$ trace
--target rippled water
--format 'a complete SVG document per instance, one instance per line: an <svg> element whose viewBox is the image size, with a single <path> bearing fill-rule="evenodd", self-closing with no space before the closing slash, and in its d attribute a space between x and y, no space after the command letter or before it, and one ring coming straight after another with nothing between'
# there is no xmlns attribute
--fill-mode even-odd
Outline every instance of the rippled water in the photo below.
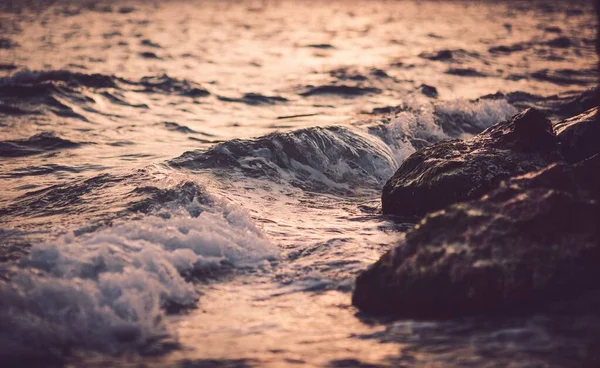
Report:
<svg viewBox="0 0 600 368"><path fill-rule="evenodd" d="M423 146L443 139L468 137L530 105L544 109L555 121L570 114L578 96L597 84L596 19L590 2L291 1L224 1L63 2L7 1L0 4L0 259L0 354L11 366L62 364L201 367L306 366L349 367L401 366L414 367L550 367L598 366L598 317L576 318L568 315L450 321L385 321L361 315L349 304L355 275L395 244L414 219L391 219L378 214L381 188L406 156Z"/></svg>

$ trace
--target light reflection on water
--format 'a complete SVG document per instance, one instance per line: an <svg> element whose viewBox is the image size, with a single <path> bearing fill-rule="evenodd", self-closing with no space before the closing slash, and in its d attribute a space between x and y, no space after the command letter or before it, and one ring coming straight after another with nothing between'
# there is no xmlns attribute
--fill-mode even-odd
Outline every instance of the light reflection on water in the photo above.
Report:
<svg viewBox="0 0 600 368"><path fill-rule="evenodd" d="M5 35L0 44L0 114L0 163L0 225L23 236L24 242L52 241L56 235L75 228L84 234L120 221L129 223L145 218L131 209L149 193L157 193L148 207L171 217L172 202L189 204L176 195L151 190L177 187L181 183L196 183L211 194L240 205L281 252L278 261L267 261L197 286L202 293L197 310L165 318L181 348L163 357L101 357L88 364L210 366L292 366L371 367L370 363L386 366L569 366L569 362L592 361L595 319L547 322L546 317L500 321L455 321L447 323L369 320L349 305L355 275L377 259L411 225L397 224L377 214L381 185L403 158L421 145L445 138L466 137L473 133L459 127L451 134L439 128L434 111L458 115L480 129L517 111L504 100L467 101L490 93L519 91L539 97L588 88L595 85L597 60L593 47L595 18L589 4L512 2L364 1L212 1L131 2L132 10L117 2L101 3L90 10L87 3L67 1L29 11L0 13L0 28ZM51 130L50 148L23 140ZM374 109L406 105L399 114L371 113ZM437 88L439 99L426 96L421 90L423 83ZM344 129L298 131L303 128L341 125ZM229 143L211 156L203 151L223 142ZM590 326L572 332L563 326L570 324ZM233 141L272 134L263 140ZM36 71L69 71L51 74Z"/></svg>

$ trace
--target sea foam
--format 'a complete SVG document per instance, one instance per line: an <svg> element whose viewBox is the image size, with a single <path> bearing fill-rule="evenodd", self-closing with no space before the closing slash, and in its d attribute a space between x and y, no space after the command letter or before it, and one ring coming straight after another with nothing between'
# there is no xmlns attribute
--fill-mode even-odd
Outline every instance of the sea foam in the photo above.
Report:
<svg viewBox="0 0 600 368"><path fill-rule="evenodd" d="M120 223L87 235L66 234L53 242L34 245L29 256L13 269L10 281L0 283L0 347L0 357L9 360L27 355L32 357L63 356L67 351L88 350L111 354L127 351L148 351L156 348L165 337L175 337L164 322L165 307L193 307L200 296L194 284L185 280L207 269L218 267L224 263L230 266L252 266L278 257L278 252L241 207L216 198L194 218L184 211L174 210L155 216L146 216L139 220Z"/></svg>

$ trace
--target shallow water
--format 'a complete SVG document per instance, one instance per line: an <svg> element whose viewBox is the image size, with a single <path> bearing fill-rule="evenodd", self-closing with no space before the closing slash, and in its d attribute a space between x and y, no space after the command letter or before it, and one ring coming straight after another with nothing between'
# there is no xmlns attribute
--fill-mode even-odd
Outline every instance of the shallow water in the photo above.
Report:
<svg viewBox="0 0 600 368"><path fill-rule="evenodd" d="M358 313L349 303L355 276L399 240L415 219L391 219L378 213L381 188L405 157L419 148L442 139L468 137L528 106L536 105L558 121L573 97L596 85L595 17L590 3L358 1L239 1L65 2L41 5L34 2L3 2L0 17L0 212L1 258L0 327L0 356L14 366L71 364L132 366L231 367L264 366L350 367L397 366L420 367L552 367L597 366L598 316L540 315L526 318L480 319L438 322L376 320Z"/></svg>

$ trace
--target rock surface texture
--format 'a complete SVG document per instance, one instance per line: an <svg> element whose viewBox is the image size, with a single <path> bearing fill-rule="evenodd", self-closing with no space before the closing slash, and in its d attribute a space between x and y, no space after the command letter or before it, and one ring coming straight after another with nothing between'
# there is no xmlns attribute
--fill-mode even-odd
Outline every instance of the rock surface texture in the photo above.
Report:
<svg viewBox="0 0 600 368"><path fill-rule="evenodd" d="M573 162L578 161L591 156L600 152L600 128L598 112L598 106L585 112L577 116L562 121L555 125L555 129L560 145L561 153L567 161Z"/></svg>
<svg viewBox="0 0 600 368"><path fill-rule="evenodd" d="M384 189L384 196L392 194L396 202L388 202L397 213L413 215L442 208L425 216L397 245L357 278L352 303L362 311L379 314L390 314L404 318L444 318L493 313L511 314L535 311L558 301L562 301L600 288L600 158L597 143L600 139L596 107L578 116L562 121L553 128L549 121L534 110L526 110L509 121L497 124L471 140L444 142L417 152L405 162ZM513 178L497 183L508 176Z"/></svg>
<svg viewBox="0 0 600 368"><path fill-rule="evenodd" d="M469 140L454 140L441 142L425 148L408 157L384 187L382 195L382 213L403 216L422 216L429 212L441 209L450 204L479 197L498 185L501 180L517 175L541 169L556 159L557 143L552 124L543 114L531 107L509 120L495 125Z"/></svg>

